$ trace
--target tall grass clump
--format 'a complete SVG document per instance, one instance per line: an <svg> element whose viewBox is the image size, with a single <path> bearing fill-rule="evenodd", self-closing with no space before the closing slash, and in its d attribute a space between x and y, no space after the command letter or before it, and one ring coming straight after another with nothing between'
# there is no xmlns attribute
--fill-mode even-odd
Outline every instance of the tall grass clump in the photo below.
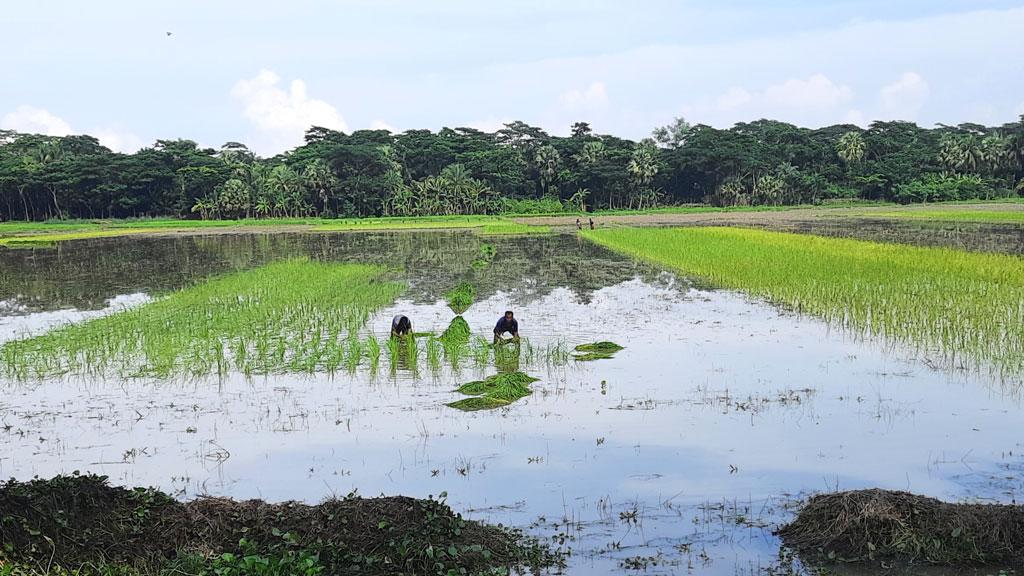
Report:
<svg viewBox="0 0 1024 576"><path fill-rule="evenodd" d="M673 229L608 229L584 232L582 236L611 249L712 281L716 285L742 291L799 312L812 314L858 334L878 336L940 354L949 362L991 367L1016 374L1024 371L1024 259L1015 256L990 254L747 229L694 227Z"/></svg>
<svg viewBox="0 0 1024 576"><path fill-rule="evenodd" d="M197 376L238 370L247 374L261 373L332 371L343 367L352 371L364 356L364 347L355 336L375 310L394 301L403 285L380 279L384 269L373 266L315 262L303 259L274 262L263 267L214 278L183 289L141 307L80 324L63 327L35 337L9 342L0 347L0 368L9 376L21 379L85 374L166 377L174 375Z"/></svg>

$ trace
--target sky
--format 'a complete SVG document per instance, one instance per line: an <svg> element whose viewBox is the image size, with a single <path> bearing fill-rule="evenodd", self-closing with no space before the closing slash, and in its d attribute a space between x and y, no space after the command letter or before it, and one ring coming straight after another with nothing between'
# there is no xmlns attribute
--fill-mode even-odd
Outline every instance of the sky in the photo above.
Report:
<svg viewBox="0 0 1024 576"><path fill-rule="evenodd" d="M244 142L261 155L272 155L299 145L310 124L345 131L383 127L395 131L466 126L492 131L513 120L522 120L561 136L575 121L588 121L597 132L638 139L677 117L721 128L766 117L808 127L900 119L928 126L969 122L996 125L1017 120L1024 108L1024 1L976 0L848 0L833 2L805 0L579 0L494 2L487 0L215 0L43 0L9 3L0 13L0 128L56 135L89 133L114 150L132 152L159 139L187 138L213 148L230 141Z"/></svg>

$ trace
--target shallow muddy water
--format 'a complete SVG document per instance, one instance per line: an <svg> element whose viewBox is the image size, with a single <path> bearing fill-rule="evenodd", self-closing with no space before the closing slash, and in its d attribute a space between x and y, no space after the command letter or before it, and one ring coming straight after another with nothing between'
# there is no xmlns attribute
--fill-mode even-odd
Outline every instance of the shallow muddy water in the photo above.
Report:
<svg viewBox="0 0 1024 576"><path fill-rule="evenodd" d="M533 395L496 411L465 413L446 407L459 384L497 372L495 366L428 367L350 373L167 381L74 379L31 383L0 382L0 477L28 478L78 470L107 474L116 484L157 486L183 498L204 494L313 501L350 492L423 496L446 493L451 506L471 517L520 526L573 551L567 573L734 574L800 574L800 565L781 559L773 528L790 517L796 500L815 491L877 487L906 490L946 499L1015 502L1024 491L1024 419L1020 378L935 368L935 357L835 332L817 320L785 312L732 292L702 290L683 278L630 261L567 235L486 239L464 232L129 238L70 243L55 250L0 251L0 340L139 301L207 276L290 256L388 264L410 285L398 303L376 313L368 328L383 337L398 311L412 317L416 331L441 332L453 318L441 295L463 279L475 283L479 300L463 315L476 333L487 337L501 310L515 309L522 333L536 349L610 339L627 347L611 359L559 365L524 360L518 368L538 378ZM484 242L496 246L492 265L470 272Z"/></svg>

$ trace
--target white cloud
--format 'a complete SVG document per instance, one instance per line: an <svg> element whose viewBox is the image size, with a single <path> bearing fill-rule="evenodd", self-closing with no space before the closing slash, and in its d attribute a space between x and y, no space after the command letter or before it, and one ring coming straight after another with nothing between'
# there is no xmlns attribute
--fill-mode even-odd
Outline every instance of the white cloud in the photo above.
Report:
<svg viewBox="0 0 1024 576"><path fill-rule="evenodd" d="M45 109L24 105L18 107L15 111L5 114L0 121L0 127L17 131L23 133L40 134L50 136L66 136L78 133L72 127L69 122ZM86 133L96 138L104 146L115 152L128 153L134 153L144 146L143 140L133 133L109 128L98 128Z"/></svg>
<svg viewBox="0 0 1024 576"><path fill-rule="evenodd" d="M807 79L790 79L781 84L768 87L765 91L764 98L769 103L776 106L797 108L832 109L848 102L853 98L853 92L850 87L843 85L837 85L825 75L820 73L813 75Z"/></svg>
<svg viewBox="0 0 1024 576"><path fill-rule="evenodd" d="M95 136L102 145L115 152L130 154L136 152L145 146L143 140L134 133L108 128L101 128L90 133Z"/></svg>
<svg viewBox="0 0 1024 576"><path fill-rule="evenodd" d="M263 69L252 79L237 81L230 94L242 104L244 117L255 125L258 134L253 148L262 153L276 153L301 144L305 133L312 125L342 131L348 131L348 125L338 111L325 101L309 98L305 82L299 79L293 80L287 90L279 86L281 78L272 71Z"/></svg>
<svg viewBox="0 0 1024 576"><path fill-rule="evenodd" d="M848 124L853 124L864 128L868 127L869 122L861 111L856 109L852 109L847 111L842 120L841 123Z"/></svg>
<svg viewBox="0 0 1024 576"><path fill-rule="evenodd" d="M753 100L753 96L749 92L742 88L738 87L732 87L720 96L715 102L717 110L726 111L734 110L747 104Z"/></svg>
<svg viewBox="0 0 1024 576"><path fill-rule="evenodd" d="M879 93L879 100L882 114L889 118L901 120L916 120L918 114L930 97L930 87L926 80L920 75L914 72L905 72L897 81L882 88Z"/></svg>
<svg viewBox="0 0 1024 576"><path fill-rule="evenodd" d="M575 89L562 94L561 99L563 106L570 111L594 111L608 109L610 102L607 93L606 85L602 82L594 82L585 90Z"/></svg>
<svg viewBox="0 0 1024 576"><path fill-rule="evenodd" d="M400 133L400 131L391 125L386 122L382 120L373 120L370 125L370 130L386 130L394 134Z"/></svg>
<svg viewBox="0 0 1024 576"><path fill-rule="evenodd" d="M0 121L0 127L24 133L41 134L49 136L65 136L73 133L71 126L68 122L44 109L24 105L18 107L12 112L5 114Z"/></svg>

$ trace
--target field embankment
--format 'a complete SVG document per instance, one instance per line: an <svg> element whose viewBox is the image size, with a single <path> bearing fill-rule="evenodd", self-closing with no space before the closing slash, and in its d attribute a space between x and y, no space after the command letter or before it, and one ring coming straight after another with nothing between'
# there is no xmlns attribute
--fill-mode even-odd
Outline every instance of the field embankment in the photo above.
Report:
<svg viewBox="0 0 1024 576"><path fill-rule="evenodd" d="M74 475L20 482L12 480L0 486L0 574L60 574L133 576L167 574L261 574L270 576L354 573L373 575L402 574L489 573L494 570L556 565L561 560L541 544L518 532L462 518L441 500L392 497L330 499L316 506L293 502L271 504L259 500L239 501L223 498L200 498L184 504L155 489L110 487L105 477Z"/></svg>

